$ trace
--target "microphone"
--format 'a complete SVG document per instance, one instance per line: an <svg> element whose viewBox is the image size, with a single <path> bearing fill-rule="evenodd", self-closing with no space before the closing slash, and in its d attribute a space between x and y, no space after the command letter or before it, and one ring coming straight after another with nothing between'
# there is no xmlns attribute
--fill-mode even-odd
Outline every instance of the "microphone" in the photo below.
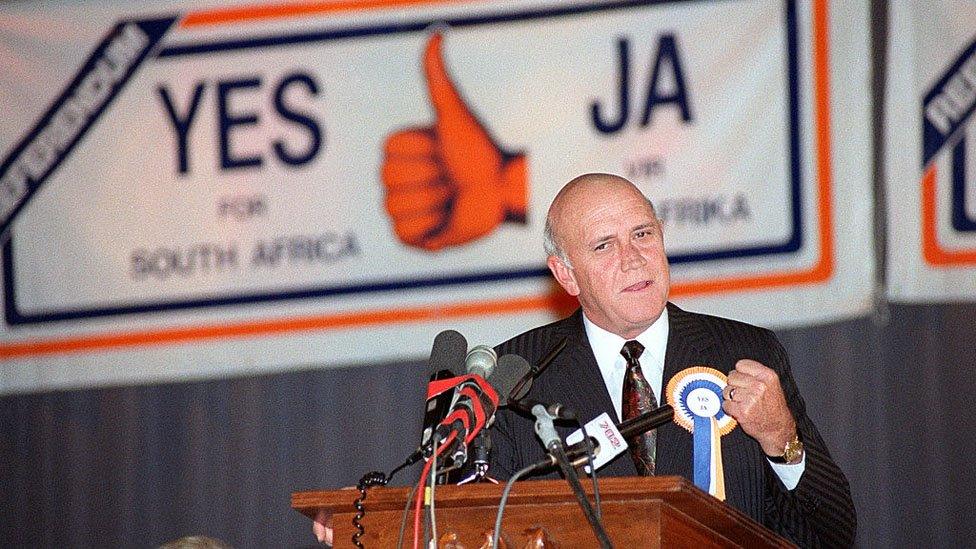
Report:
<svg viewBox="0 0 976 549"><path fill-rule="evenodd" d="M510 393L518 378L522 377L528 369L528 363L514 355L506 355L498 359L494 349L484 345L477 345L467 353L464 363L467 374L434 382L428 389L436 391L444 391L453 388L455 392L451 405L440 424L436 427L439 438L444 439L457 431L457 441L447 451L453 458L455 468L466 462L468 446L472 444L485 446L490 444L485 436L475 438L478 434L492 423L499 404L499 396ZM487 454L487 448L474 448L475 454ZM481 459L483 468L487 465L487 460Z"/></svg>
<svg viewBox="0 0 976 549"><path fill-rule="evenodd" d="M444 330L435 337L428 362L428 373L432 374L439 371L448 370L456 376L463 375L464 371L460 366L467 350L468 344L466 338L456 330Z"/></svg>
<svg viewBox="0 0 976 549"><path fill-rule="evenodd" d="M633 437L663 426L673 420L674 414L674 408L670 405L662 405L656 409L645 413L625 421L621 423L617 426L620 433L625 439L629 439Z"/></svg>
<svg viewBox="0 0 976 549"><path fill-rule="evenodd" d="M621 439L626 440L662 426L673 420L674 410L670 405L664 405L654 410L645 413L614 426L620 435ZM594 459L602 452L612 452L608 455L600 455L600 459L593 463L598 468L626 450L627 446L619 440L606 438L609 434L605 431L596 436L587 436L594 447ZM566 447L565 452L574 466L584 463L588 452L586 439ZM525 475L547 474L558 467L557 457L547 451L546 458L533 464L531 471ZM599 423L600 416L587 425L588 428L594 423Z"/></svg>
<svg viewBox="0 0 976 549"><path fill-rule="evenodd" d="M522 375L509 394L509 400L513 399L517 400L525 395L531 387L531 382L541 374L561 352L566 346L568 341L565 337L560 339L540 361L537 366L530 365L527 361L525 362L529 369Z"/></svg>
<svg viewBox="0 0 976 549"><path fill-rule="evenodd" d="M530 372L531 366L525 359L518 355L512 354L507 354L500 357L497 362L497 367L494 375L491 380L492 384L497 390L499 394L505 396L506 401L510 400L512 395L521 379Z"/></svg>
<svg viewBox="0 0 976 549"><path fill-rule="evenodd" d="M465 361L465 368L468 374L477 375L487 380L494 371L498 359L497 355L493 349L484 345L477 345L468 352Z"/></svg>
<svg viewBox="0 0 976 549"><path fill-rule="evenodd" d="M498 395L506 395L510 393L519 378L525 375L529 365L524 361L513 355L504 355L498 359L493 369L489 382ZM474 467L466 478L460 480L459 484L477 481L487 476L489 465L489 456L491 445L490 434L487 429L482 429L472 441L470 447ZM483 365L491 363L491 359L495 356L494 351L483 346L474 347L468 357L468 367L475 370L486 371ZM486 427L490 427L494 419L493 415L487 419Z"/></svg>
<svg viewBox="0 0 976 549"><path fill-rule="evenodd" d="M549 456L553 458L569 484L586 518L603 548L612 548L612 544L598 516L586 496L581 484L576 470L568 458L562 441L556 431L553 422L554 418L540 403L532 407L532 413L536 416L535 431L549 452Z"/></svg>
<svg viewBox="0 0 976 549"><path fill-rule="evenodd" d="M423 420L421 439L419 449L425 459L429 459L433 452L432 441L434 430L447 415L455 395L455 385L451 383L442 383L446 380L453 380L456 376L449 370L439 370L430 376Z"/></svg>
<svg viewBox="0 0 976 549"><path fill-rule="evenodd" d="M567 459L571 466L578 467L585 464L589 461L590 453L590 449L586 447L585 443L575 444L565 449ZM555 470L558 468L558 459L551 453L547 452L545 458L534 464L526 476L537 474L546 474ZM589 437L592 444L592 457L597 457L601 451L601 447L594 437Z"/></svg>
<svg viewBox="0 0 976 549"><path fill-rule="evenodd" d="M462 372L458 371L467 347L467 342L463 335L454 330L446 330L441 332L435 337L428 362L429 381L424 414L420 447L424 453L424 457L429 458L432 452L430 444L434 430L447 415L455 395L454 389L457 384L445 383L435 383L460 376Z"/></svg>
<svg viewBox="0 0 976 549"><path fill-rule="evenodd" d="M499 396L510 392L518 377L523 375L528 363L515 355L506 355L498 359L494 350L484 345L477 345L469 351L465 360L465 367L468 374L438 383L452 383L457 386L460 395L467 399L456 399L452 407L453 412L459 405L477 413L483 413L485 417L485 424L480 426L479 429L490 425L500 401ZM480 409L474 405L480 400L482 405Z"/></svg>
<svg viewBox="0 0 976 549"><path fill-rule="evenodd" d="M533 368L523 357L513 354L502 356L499 362L505 359L506 367L511 370L525 372L508 394L507 407L527 415L534 415L533 408L537 405L541 405L549 415L555 419L576 421L578 416L574 411L565 407L559 403L550 404L527 398L516 398L517 394L523 392L522 387L533 371L540 371L544 368ZM565 341L561 341L561 345L556 346L545 359L545 366L551 361L565 345Z"/></svg>
<svg viewBox="0 0 976 549"><path fill-rule="evenodd" d="M439 439L444 440L449 437L452 433L456 433L456 438L447 451L451 453L455 466L460 466L465 462L467 455L467 447L478 433L492 420L499 401L498 394L492 386L479 375L469 374L461 377L456 389L457 395L449 413L439 425L436 430ZM444 382L454 382L452 378Z"/></svg>
<svg viewBox="0 0 976 549"><path fill-rule="evenodd" d="M542 406L547 413L551 415L555 419L561 420L574 421L578 419L577 413L559 403L548 404L543 402L532 399L522 398L524 399L514 400L510 399L507 404L509 408L528 414L532 414L535 406Z"/></svg>
<svg viewBox="0 0 976 549"><path fill-rule="evenodd" d="M477 345L467 352L464 364L467 375L462 376L458 384L458 396L451 407L452 412L444 420L441 425L450 427L451 430L461 429L458 439L463 439L463 446L467 446L481 430L492 421L499 400L495 389L487 380L495 370L498 356L493 349L484 345ZM466 456L460 456L462 463Z"/></svg>

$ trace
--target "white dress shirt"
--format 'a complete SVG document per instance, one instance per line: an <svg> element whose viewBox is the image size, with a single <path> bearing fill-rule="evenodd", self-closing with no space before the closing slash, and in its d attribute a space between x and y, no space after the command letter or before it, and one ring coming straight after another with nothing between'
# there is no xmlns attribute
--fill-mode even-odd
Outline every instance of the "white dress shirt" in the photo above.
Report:
<svg viewBox="0 0 976 549"><path fill-rule="evenodd" d="M626 359L622 356L620 351L627 340L592 323L584 313L583 317L585 330L616 412L618 420L622 420L622 392L626 369ZM657 320L646 330L634 338L643 345L644 349L639 358L642 372L652 388L659 406L667 400L661 401L664 367L664 360L669 330L667 309L665 309Z"/></svg>
<svg viewBox="0 0 976 549"><path fill-rule="evenodd" d="M584 313L583 318L584 327L603 379L612 401L618 420L622 414L622 394L624 378L626 370L626 359L619 353L627 340L592 323ZM642 372L652 388L659 405L666 404L668 399L662 397L662 390L664 370L664 360L669 333L668 314L666 307L659 318L646 330L634 338L644 346L644 350L639 358ZM799 463L793 465L769 463L788 490L792 490L796 487L805 468L805 452Z"/></svg>

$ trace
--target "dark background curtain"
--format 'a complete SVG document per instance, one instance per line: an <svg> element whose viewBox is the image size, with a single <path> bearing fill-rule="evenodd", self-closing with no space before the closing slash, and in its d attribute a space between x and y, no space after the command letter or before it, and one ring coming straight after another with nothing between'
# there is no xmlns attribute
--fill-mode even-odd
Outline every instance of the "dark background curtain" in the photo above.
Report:
<svg viewBox="0 0 976 549"><path fill-rule="evenodd" d="M149 547L188 534L208 534L240 547L299 547L315 545L308 519L289 508L290 492L353 485L367 470L390 470L416 446L422 410L425 364L419 362L309 371L272 376L145 387L128 387L6 397L2 399L0 458L0 547ZM969 458L976 453L976 419L968 392L976 383L976 356L971 347L976 304L892 306L884 314L821 326L779 332L811 414L851 482L859 517L858 539L860 547L967 547L976 537L976 511L970 503L976 492L976 471ZM417 469L400 475L401 483L416 482Z"/></svg>

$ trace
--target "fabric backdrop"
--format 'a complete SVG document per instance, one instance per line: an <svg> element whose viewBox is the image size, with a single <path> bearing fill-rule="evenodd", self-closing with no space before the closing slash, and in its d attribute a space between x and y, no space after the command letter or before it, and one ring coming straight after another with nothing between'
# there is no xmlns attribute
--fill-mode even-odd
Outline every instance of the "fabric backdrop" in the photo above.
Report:
<svg viewBox="0 0 976 549"><path fill-rule="evenodd" d="M312 547L309 520L288 508L290 492L352 485L366 470L389 470L416 445L422 405L424 352L409 353L414 359L319 358L302 354L302 338L293 338L286 349L292 371L255 375L249 349L235 349L237 361L212 367L216 379L147 385L129 377L131 385L50 391L31 373L17 378L21 388L0 397L0 545L14 547L150 547L186 534L207 534L241 547ZM877 291L859 289L851 309L867 315L800 327L779 326L777 332L789 352L799 387L833 454L850 479L859 517L858 545L862 547L945 547L969 545L976 534L976 512L969 503L976 494L976 470L970 463L976 444L972 404L958 392L976 382L976 356L971 350L976 303L938 303L887 303L886 266L895 256L884 252L906 243L895 235L889 240L886 195L905 191L886 178L884 106L920 115L916 97L908 107L886 99L889 54L888 3L877 0L870 5L871 40L871 98L856 100L871 105L872 154L861 151L860 162L871 170L873 215L855 211L862 232L874 234L877 253L846 259L867 264ZM108 366L109 371L137 372L159 362L161 356L136 350ZM75 377L69 384L86 384L88 361L68 357L56 366ZM175 342L167 346L169 358L194 357L194 344ZM90 36L80 31L65 35L86 44L75 53L82 58L91 52ZM19 70L27 81L30 71L19 65L4 65L4 74ZM3 134L4 152L21 136L22 128L15 135ZM688 309L719 313L706 303L690 303ZM397 481L414 482L418 471L407 470ZM797 304L773 301L787 316ZM868 17L852 24L865 37ZM4 18L5 30L18 28L19 19ZM90 22L103 32L113 20ZM0 368L31 366L7 360ZM540 319L513 315L519 322L532 323ZM801 12L810 14L808 2L797 2ZM419 322L431 335L440 328ZM26 2L7 4L26 12ZM857 12L864 4L843 2ZM7 52L16 39L1 44Z"/></svg>

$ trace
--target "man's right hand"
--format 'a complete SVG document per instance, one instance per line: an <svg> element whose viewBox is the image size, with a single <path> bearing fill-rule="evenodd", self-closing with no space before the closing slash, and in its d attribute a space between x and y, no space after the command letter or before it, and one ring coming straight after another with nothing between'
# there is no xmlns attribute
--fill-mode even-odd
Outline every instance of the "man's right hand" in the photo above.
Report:
<svg viewBox="0 0 976 549"><path fill-rule="evenodd" d="M319 542L331 546L333 545L333 515L324 509L320 509L313 521L313 532Z"/></svg>

